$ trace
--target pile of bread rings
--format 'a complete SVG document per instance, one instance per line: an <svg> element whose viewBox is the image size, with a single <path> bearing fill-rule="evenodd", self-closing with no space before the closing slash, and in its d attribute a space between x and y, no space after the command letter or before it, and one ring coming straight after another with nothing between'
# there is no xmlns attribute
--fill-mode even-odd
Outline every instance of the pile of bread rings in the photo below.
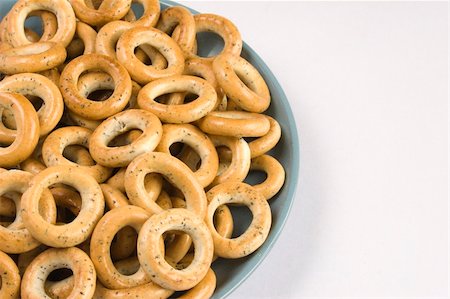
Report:
<svg viewBox="0 0 450 299"><path fill-rule="evenodd" d="M282 165L268 153L280 140L281 130L278 121L262 113L270 106L270 91L257 69L240 56L242 47L241 35L233 23L221 16L210 14L193 15L184 7L170 7L160 12L159 0L18 0L0 23L0 212L0 298L167 298L174 294L182 298L209 298L215 290L216 278L211 266L217 258L234 259L246 256L257 250L267 238L271 225L271 211L268 202L283 186L285 175ZM225 41L222 53L212 57L197 56L196 34L204 31L217 33ZM233 236L233 218L228 205L248 206L253 216L250 226L238 237ZM263 182L252 186L244 182L250 171L262 171L268 175ZM26 19L33 16L42 19L42 35L25 26ZM145 10L139 19L131 8L132 2L140 3Z"/></svg>

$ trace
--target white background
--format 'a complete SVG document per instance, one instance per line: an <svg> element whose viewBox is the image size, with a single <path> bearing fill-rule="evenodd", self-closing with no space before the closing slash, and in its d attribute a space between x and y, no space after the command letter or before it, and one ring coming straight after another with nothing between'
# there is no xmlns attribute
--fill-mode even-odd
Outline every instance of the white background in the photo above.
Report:
<svg viewBox="0 0 450 299"><path fill-rule="evenodd" d="M228 17L238 26L244 39L260 54L280 81L295 113L301 141L301 164L298 193L294 207L283 233L268 257L256 271L230 298L259 298L354 297L413 297L428 298L448 296L448 206L447 198L448 170L448 84L447 3L417 3L384 2L373 3L343 2L184 2L202 12L212 12Z"/></svg>

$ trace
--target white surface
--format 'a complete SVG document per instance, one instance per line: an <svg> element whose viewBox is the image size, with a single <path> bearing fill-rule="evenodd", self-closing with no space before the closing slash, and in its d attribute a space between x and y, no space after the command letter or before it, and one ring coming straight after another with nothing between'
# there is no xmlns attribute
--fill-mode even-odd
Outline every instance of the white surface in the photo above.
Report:
<svg viewBox="0 0 450 299"><path fill-rule="evenodd" d="M301 141L301 176L297 199L284 232L268 257L256 271L230 298L381 297L448 297L448 246L447 159L448 141L447 120L448 112L447 3L388 3L240 2L211 2L182 2L200 11L216 13L229 17L240 29L243 37L263 58L279 79L295 112Z"/></svg>

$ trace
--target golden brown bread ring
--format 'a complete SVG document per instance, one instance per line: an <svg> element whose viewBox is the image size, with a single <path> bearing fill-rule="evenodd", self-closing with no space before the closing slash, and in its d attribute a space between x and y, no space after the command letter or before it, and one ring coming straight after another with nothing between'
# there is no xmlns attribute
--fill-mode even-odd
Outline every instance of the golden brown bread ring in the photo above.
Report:
<svg viewBox="0 0 450 299"><path fill-rule="evenodd" d="M29 187L22 197L22 215L25 225L36 239L47 245L54 247L70 247L81 243L89 237L93 230L96 224L103 214L104 206L104 201L101 189L93 177L85 174L85 172L78 167L64 166L54 166L46 169L36 175L31 181ZM39 199L43 191L48 187L57 183L62 183L74 187L80 194L82 199L82 203L80 212L70 224L54 225L44 220L39 213Z"/></svg>
<svg viewBox="0 0 450 299"><path fill-rule="evenodd" d="M0 109L10 109L14 115L17 128L17 136L12 144L6 147L0 147L0 167L11 167L16 165L27 159L33 152L38 142L39 136L39 122L37 114L31 103L23 96L19 94L15 94L0 92ZM0 141L9 137L0 135Z"/></svg>
<svg viewBox="0 0 450 299"><path fill-rule="evenodd" d="M246 111L260 113L266 110L270 104L270 92L263 78L255 67L243 58L241 57L225 53L218 56L213 60L213 70L220 85L231 100L241 108Z"/></svg>
<svg viewBox="0 0 450 299"><path fill-rule="evenodd" d="M178 44L185 54L188 55L193 52L194 44L196 36L196 27L194 18L191 12L187 9L178 5L177 7L170 7L162 11L161 15L158 21L157 28L162 31L168 34L172 33L172 37ZM178 28L176 34L173 29Z"/></svg>
<svg viewBox="0 0 450 299"><path fill-rule="evenodd" d="M123 33L119 39L116 49L116 54L117 58L127 69L133 79L140 84L144 84L157 79L182 74L185 62L183 53L177 43L166 34L154 28L138 26L131 29ZM136 48L144 44L152 46L164 56L168 63L168 68L160 69L152 65L147 66L138 59L134 53Z"/></svg>
<svg viewBox="0 0 450 299"><path fill-rule="evenodd" d="M125 188L129 199L132 204L139 206L152 213L158 213L164 210L155 203L156 198L150 198L144 184L146 175L150 173L157 173L161 174L171 183L176 187L180 189L184 196L187 204L187 208L202 217L206 210L206 199L204 191L202 187L198 182L192 172L184 163L168 154L157 152L149 152L136 157L128 166L125 175Z"/></svg>
<svg viewBox="0 0 450 299"><path fill-rule="evenodd" d="M216 186L207 192L208 202L209 202L207 216L205 220L214 241L214 251L219 257L230 258L240 258L248 255L252 253L262 245L268 236L270 230L272 217L270 207L266 200L259 192L249 185L239 182L230 181ZM246 231L238 237L230 239L222 236L216 231L213 220L216 209L225 204L244 204L249 208L253 215L252 221Z"/></svg>
<svg viewBox="0 0 450 299"><path fill-rule="evenodd" d="M60 87L66 106L75 113L83 117L90 119L97 120L106 118L122 110L127 104L130 98L132 86L130 77L126 69L119 63L115 60L107 56L98 54L87 54L76 58L69 62L62 72L60 80ZM101 102L92 101L83 96L79 91L77 86L79 78L83 72L94 69L100 70L109 74L114 79L115 87L113 94L107 99Z"/></svg>
<svg viewBox="0 0 450 299"><path fill-rule="evenodd" d="M141 266L153 281L162 287L173 290L186 290L191 288L198 284L206 275L211 264L214 250L211 235L207 227L203 221L203 216L194 213L186 209L175 208L163 211L162 213L152 215L144 224L139 232L138 241L138 256ZM191 238L195 247L195 254L192 263L186 268L182 270L178 270L174 268L165 261L164 256L159 245L160 239L163 233L171 230L177 230L188 234Z"/></svg>
<svg viewBox="0 0 450 299"><path fill-rule="evenodd" d="M0 287L0 298L18 298L20 289L21 279L17 265L11 257L4 252L0 251L0 277L2 283Z"/></svg>
<svg viewBox="0 0 450 299"><path fill-rule="evenodd" d="M0 52L0 72L6 74L28 73L44 71L54 68L61 64L66 58L66 50L60 43L46 42L38 42L35 43L8 49Z"/></svg>
<svg viewBox="0 0 450 299"><path fill-rule="evenodd" d="M56 166L60 165L78 167L85 173L93 177L97 182L101 183L108 179L112 172L112 169L106 167L99 164L93 165L84 165L75 163L64 157L63 153L66 147L70 145L81 145L86 148L88 148L90 138L92 138L92 131L86 128L73 126L71 127L64 127L56 130L49 134L45 140L42 147L42 157L47 167Z"/></svg>
<svg viewBox="0 0 450 299"><path fill-rule="evenodd" d="M177 123L190 123L203 117L213 110L217 102L217 94L213 86L205 80L197 77L184 75L179 75L160 79L150 82L141 89L138 95L138 104L140 108L150 111L159 117L162 122ZM159 103L154 99L165 94L173 93L175 92L189 92L198 95L198 98L191 102L185 104L175 105L167 105Z"/></svg>
<svg viewBox="0 0 450 299"><path fill-rule="evenodd" d="M249 141L249 146L251 153L251 159L262 155L266 153L276 146L281 137L281 129L279 123L273 118L269 116L265 115L265 116L269 121L270 125L270 129L265 135L250 142Z"/></svg>
<svg viewBox="0 0 450 299"><path fill-rule="evenodd" d="M63 47L67 46L74 36L76 28L76 21L74 12L68 1L42 0L18 0L8 14L7 27L7 32L4 36L12 46L17 47L32 44L27 38L24 31L24 25L26 17L32 12L42 10L49 11L56 15L58 26L56 33L47 41L58 43L62 43Z"/></svg>
<svg viewBox="0 0 450 299"><path fill-rule="evenodd" d="M68 0L72 6L73 10L78 18L82 21L88 24L93 26L100 25L100 26L112 21L121 19L123 17L127 14L131 6L131 0L108 0L102 1L98 9L88 6L84 0Z"/></svg>
<svg viewBox="0 0 450 299"><path fill-rule="evenodd" d="M270 122L265 116L260 114L241 111L212 111L207 115L196 123L202 131L209 134L236 137L238 138L243 137L259 137L267 134L270 128Z"/></svg>
<svg viewBox="0 0 450 299"><path fill-rule="evenodd" d="M214 179L217 173L219 161L214 145L207 135L194 126L189 124L180 124L176 125L172 124L165 124L163 127L163 132L162 137L155 151L163 152L169 154L170 154L170 146L178 141L188 145L198 153L201 159L201 165L194 173L194 175L200 184L204 187L208 186Z"/></svg>
<svg viewBox="0 0 450 299"><path fill-rule="evenodd" d="M45 251L35 258L27 268L22 279L21 293L22 299L48 298L45 289L44 284L49 274L54 270L64 268L68 268L73 271L74 287L67 298L91 299L95 291L96 281L96 273L91 260L88 255L78 248L73 247L71 248L59 249L53 248Z"/></svg>
<svg viewBox="0 0 450 299"><path fill-rule="evenodd" d="M267 155L262 155L252 159L251 164L250 170L257 170L265 172L267 174L267 178L263 182L258 184L252 186L258 191L268 200L275 196L284 184L285 178L285 172L283 167L276 159L271 156Z"/></svg>
<svg viewBox="0 0 450 299"><path fill-rule="evenodd" d="M230 53L228 54L239 56L241 52L243 43L241 37L240 33L237 27L229 20L221 16L213 14L196 14L194 18L196 26L196 32L212 32L217 34L223 39L224 43L224 47L220 54ZM216 56L206 57L201 57L193 53L187 58L197 58L206 62L210 63L214 60Z"/></svg>
<svg viewBox="0 0 450 299"><path fill-rule="evenodd" d="M95 130L92 135L89 142L89 150L94 160L99 164L110 167L121 167L126 166L136 157L146 152L153 151L161 140L162 132L162 126L160 121L153 113L140 109L129 109L122 112L118 113L102 122ZM138 138L129 144L116 147L111 147L107 145L116 137L132 129L138 129L143 132Z"/></svg>
<svg viewBox="0 0 450 299"><path fill-rule="evenodd" d="M143 8L143 12L141 17L140 18L136 20L137 19L132 20L133 25L135 26L139 26L154 27L158 21L160 16L160 5L159 0L134 0L131 2L141 4ZM130 11L132 11L131 8Z"/></svg>
<svg viewBox="0 0 450 299"><path fill-rule="evenodd" d="M135 25L131 23L123 21L115 21L109 23L105 25L99 30L96 41L95 47L95 51L99 54L107 55L112 58L117 59L116 52L116 46L119 39L123 33L130 29L135 27ZM152 47L146 44L143 44L137 49L142 53L149 57L151 61L152 66L158 69L162 69L167 67L167 62L162 54ZM136 57L143 54L139 54L136 51Z"/></svg>
<svg viewBox="0 0 450 299"><path fill-rule="evenodd" d="M56 126L62 117L64 106L63 100L60 92L57 86L52 81L41 75L30 73L23 73L10 76L0 82L0 92L5 92L18 93L24 95L24 96L29 95L40 97L44 103L37 112L39 120L40 132L40 138L50 133ZM11 134L15 137L16 134Z"/></svg>
<svg viewBox="0 0 450 299"><path fill-rule="evenodd" d="M141 267L138 270L135 274L127 275L120 273L113 263L110 253L110 249L111 243L114 237L119 231L125 227L130 226L139 233L142 226L152 214L139 207L130 205L123 206L115 208L106 213L100 220L94 230L91 238L90 247L90 255L94 257L93 262L97 272L98 277L104 286L111 289L118 289L134 287L150 282L150 278Z"/></svg>

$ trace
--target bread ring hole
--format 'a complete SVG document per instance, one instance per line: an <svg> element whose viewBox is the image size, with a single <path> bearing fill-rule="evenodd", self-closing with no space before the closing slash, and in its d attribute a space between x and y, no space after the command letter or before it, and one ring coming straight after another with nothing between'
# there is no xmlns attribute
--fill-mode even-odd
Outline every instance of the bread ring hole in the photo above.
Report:
<svg viewBox="0 0 450 299"><path fill-rule="evenodd" d="M184 104L186 104L191 102L195 100L199 97L197 94L191 93L187 93L185 96L183 103Z"/></svg>
<svg viewBox="0 0 450 299"><path fill-rule="evenodd" d="M78 145L74 144L72 145L68 145L63 151L63 156L70 161L83 166L92 166L96 164L94 160L92 158L87 148L81 145Z"/></svg>
<svg viewBox="0 0 450 299"><path fill-rule="evenodd" d="M137 244L137 240L138 234L135 229L130 226L125 226L118 231L113 238L110 249L110 254L113 261L114 262L129 258L137 258L137 250L136 252ZM127 272L126 276L127 275L132 275L138 270L133 268L133 272L129 270L123 270Z"/></svg>
<svg viewBox="0 0 450 299"><path fill-rule="evenodd" d="M229 204L231 205L227 205L230 210L231 213L233 218L233 232L231 238L236 238L243 234L249 227L253 219L253 215L250 210L246 205L235 205ZM216 217L216 214L213 216Z"/></svg>
<svg viewBox="0 0 450 299"><path fill-rule="evenodd" d="M143 132L142 130L138 129L131 129L115 137L109 142L107 146L110 147L116 147L125 146L130 144L140 136Z"/></svg>
<svg viewBox="0 0 450 299"><path fill-rule="evenodd" d="M16 130L17 129L14 115L13 111L8 109L0 109L0 116L1 122L5 128L12 130Z"/></svg>
<svg viewBox="0 0 450 299"><path fill-rule="evenodd" d="M22 194L18 192L8 192L0 195L0 225L4 226L5 227L9 227L16 219L17 211L17 207L15 203L21 196Z"/></svg>
<svg viewBox="0 0 450 299"><path fill-rule="evenodd" d="M184 232L176 230L171 230L164 233L165 259L171 266L178 270L186 269L192 262L192 258L186 258L186 255L193 255L195 249L189 236L189 235ZM172 258L175 257L175 260Z"/></svg>
<svg viewBox="0 0 450 299"><path fill-rule="evenodd" d="M0 225L4 227L8 227L15 220L16 216L16 209L15 202L6 195L2 195L1 197L0 195L0 205L1 203L0 210Z"/></svg>
<svg viewBox="0 0 450 299"><path fill-rule="evenodd" d="M248 174L244 181L246 183L250 185L255 185L263 183L267 178L267 174L265 171L259 170L253 170L251 169Z"/></svg>
<svg viewBox="0 0 450 299"><path fill-rule="evenodd" d="M241 68L235 68L234 70L237 76L243 84L244 84L251 90L256 93L257 91L257 86L253 80L251 80L251 77L248 72L244 72L246 71L239 69Z"/></svg>
<svg viewBox="0 0 450 299"><path fill-rule="evenodd" d="M138 20L143 16L144 12L144 8L142 4L134 0L133 1L130 9L133 11L136 18L136 20Z"/></svg>
<svg viewBox="0 0 450 299"><path fill-rule="evenodd" d="M57 216L56 225L62 225L70 223L75 220L81 208L82 202L81 196L79 192L71 186L62 183L54 184L49 187L54 199L57 209Z"/></svg>
<svg viewBox="0 0 450 299"><path fill-rule="evenodd" d="M108 89L98 89L100 90L95 90L89 94L87 98L93 101L103 101L107 99L113 94L114 90Z"/></svg>
<svg viewBox="0 0 450 299"><path fill-rule="evenodd" d="M73 275L73 271L69 268L60 268L53 270L48 276L46 280L53 282L57 282L65 279Z"/></svg>
<svg viewBox="0 0 450 299"><path fill-rule="evenodd" d="M25 23L25 28L33 28L33 31L39 35L39 37L41 37L43 33L43 27L44 25L41 17L37 16L31 16L29 14L26 18Z"/></svg>
<svg viewBox="0 0 450 299"><path fill-rule="evenodd" d="M200 167L202 162L200 157L196 151L190 146L186 144L181 143L183 146L181 150L175 155L174 155L171 150L171 154L175 156L186 164L193 172L197 171Z"/></svg>
<svg viewBox="0 0 450 299"><path fill-rule="evenodd" d="M222 52L224 45L224 41L222 37L216 33L212 32L199 32L196 34L197 46L197 55L201 57L210 57L215 56Z"/></svg>

